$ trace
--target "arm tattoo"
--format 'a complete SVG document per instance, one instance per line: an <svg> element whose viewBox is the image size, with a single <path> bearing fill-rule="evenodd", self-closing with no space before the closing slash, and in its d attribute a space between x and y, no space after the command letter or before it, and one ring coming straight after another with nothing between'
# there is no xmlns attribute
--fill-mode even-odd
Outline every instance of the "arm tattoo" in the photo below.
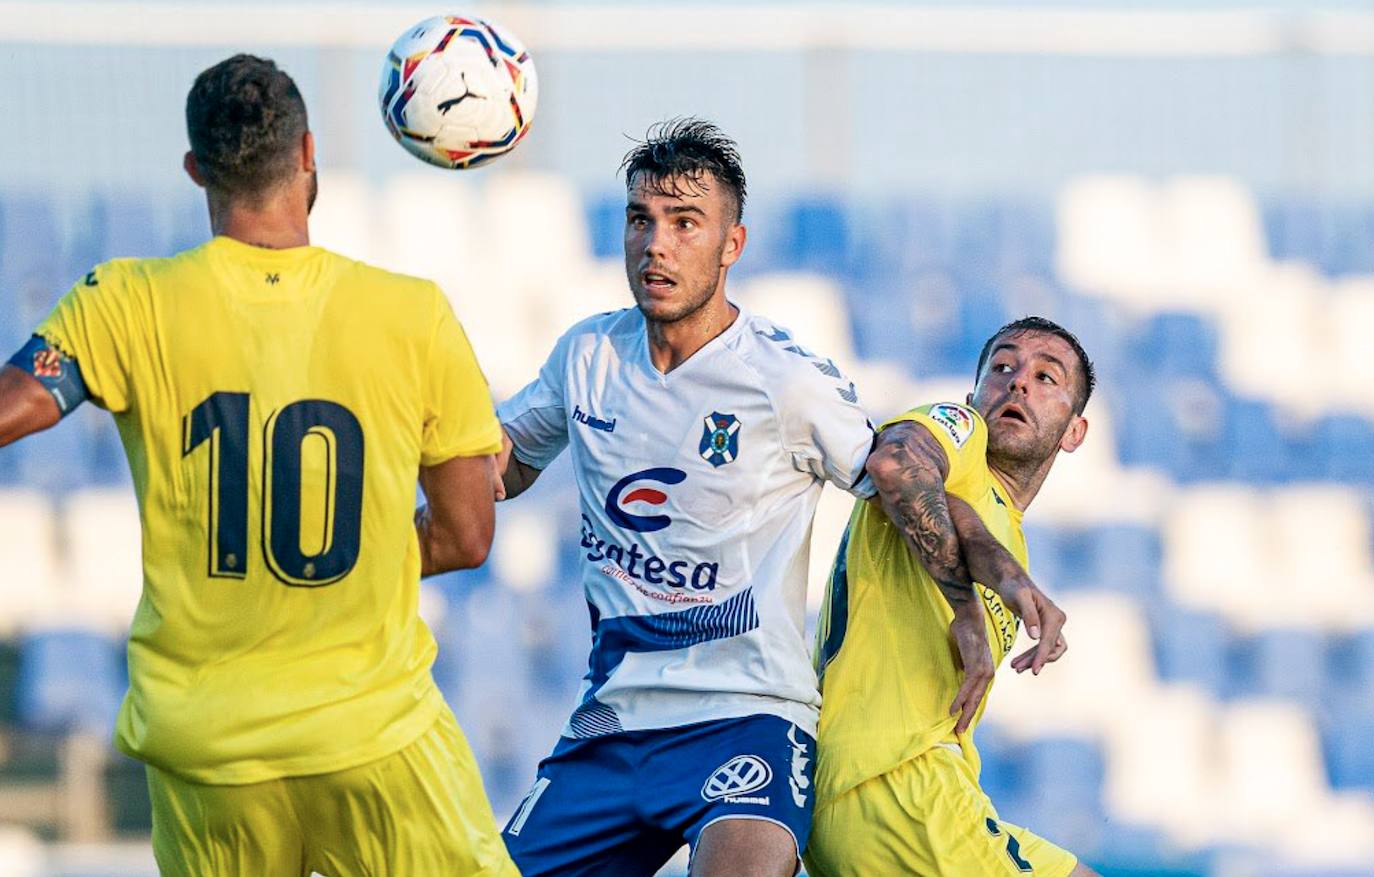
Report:
<svg viewBox="0 0 1374 877"><path fill-rule="evenodd" d="M958 535L947 505L943 471L947 466L943 451L936 440L921 426L912 423L909 428L894 427L884 432L875 455L881 455L881 463L874 467L884 474L875 478L884 509L952 606L974 598L972 582L961 552Z"/></svg>

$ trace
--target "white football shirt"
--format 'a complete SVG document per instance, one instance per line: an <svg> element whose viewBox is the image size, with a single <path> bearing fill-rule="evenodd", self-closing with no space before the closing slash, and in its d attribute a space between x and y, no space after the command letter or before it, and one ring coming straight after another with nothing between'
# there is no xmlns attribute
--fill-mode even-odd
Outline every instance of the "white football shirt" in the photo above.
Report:
<svg viewBox="0 0 1374 877"><path fill-rule="evenodd" d="M642 313L633 307L576 323L559 341L535 380L497 410L520 461L543 470L570 444L580 498L582 579L594 621L592 651L579 704L562 733L574 738L761 714L780 716L815 734L820 699L805 632L805 600L812 519L825 480L862 497L873 494L863 469L874 434L852 384L831 361L801 348L787 331L742 309L732 326L666 375L652 365Z"/></svg>

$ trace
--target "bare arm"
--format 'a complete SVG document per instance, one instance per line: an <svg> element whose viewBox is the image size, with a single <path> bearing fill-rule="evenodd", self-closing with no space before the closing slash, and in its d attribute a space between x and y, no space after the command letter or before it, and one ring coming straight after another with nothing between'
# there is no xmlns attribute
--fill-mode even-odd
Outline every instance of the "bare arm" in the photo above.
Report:
<svg viewBox="0 0 1374 877"><path fill-rule="evenodd" d="M5 365L0 371L0 447L10 444L28 435L51 427L60 420L60 411L56 402L46 388L33 376L11 365Z"/></svg>
<svg viewBox="0 0 1374 877"><path fill-rule="evenodd" d="M419 479L428 503L416 511L415 520L421 555L421 576L427 576L452 570L476 568L485 561L494 536L493 456L454 458L432 467L421 467Z"/></svg>
<svg viewBox="0 0 1374 877"><path fill-rule="evenodd" d="M503 427L503 449L496 458L496 466L500 481L496 496L497 500L511 499L522 493L532 485L542 471L519 461L513 453L513 442Z"/></svg>
<svg viewBox="0 0 1374 877"><path fill-rule="evenodd" d="M964 561L957 530L951 516L944 484L949 468L947 455L937 439L922 425L911 421L892 425L881 433L866 465L878 493L883 510L902 534L908 546L931 575L950 604L955 607L975 599L970 572Z"/></svg>

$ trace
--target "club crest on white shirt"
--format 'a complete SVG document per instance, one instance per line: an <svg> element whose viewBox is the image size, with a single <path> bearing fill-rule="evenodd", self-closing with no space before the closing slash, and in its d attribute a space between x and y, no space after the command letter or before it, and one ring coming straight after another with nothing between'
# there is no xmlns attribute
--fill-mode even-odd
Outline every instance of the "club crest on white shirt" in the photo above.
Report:
<svg viewBox="0 0 1374 877"><path fill-rule="evenodd" d="M704 428L699 447L700 456L714 467L718 467L734 461L738 454L740 422L733 414L724 414L714 411L703 419Z"/></svg>

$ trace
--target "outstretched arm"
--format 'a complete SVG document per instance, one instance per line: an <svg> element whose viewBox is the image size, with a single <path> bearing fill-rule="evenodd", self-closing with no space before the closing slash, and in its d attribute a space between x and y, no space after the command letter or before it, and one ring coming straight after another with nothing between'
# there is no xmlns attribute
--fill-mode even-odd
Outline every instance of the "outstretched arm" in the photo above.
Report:
<svg viewBox="0 0 1374 877"><path fill-rule="evenodd" d="M36 377L12 365L5 365L0 371L0 447L10 444L26 436L53 426L60 420L61 413L57 403L51 394Z"/></svg>

